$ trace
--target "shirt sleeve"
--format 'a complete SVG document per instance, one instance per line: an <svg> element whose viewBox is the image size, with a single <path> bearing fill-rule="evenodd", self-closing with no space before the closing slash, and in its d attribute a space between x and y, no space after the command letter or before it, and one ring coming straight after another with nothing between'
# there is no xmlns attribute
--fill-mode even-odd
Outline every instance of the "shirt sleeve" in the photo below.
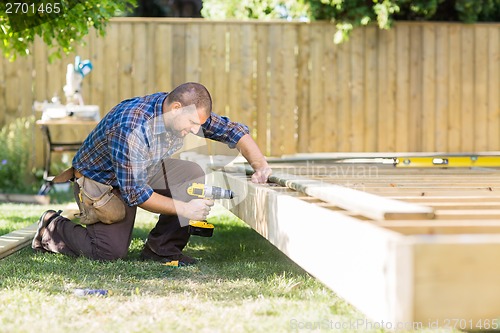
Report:
<svg viewBox="0 0 500 333"><path fill-rule="evenodd" d="M129 206L136 206L141 204L151 197L153 190L147 183L147 174L148 158L146 146L143 140L135 132L117 128L108 133L108 145L111 159L120 191L123 198Z"/></svg>
<svg viewBox="0 0 500 333"><path fill-rule="evenodd" d="M221 142L227 144L231 148L235 148L237 143L245 134L249 134L249 130L247 126L243 124L236 122L231 121L228 117L218 115L212 112L210 116L206 122L202 126L202 131L205 137L213 140Z"/></svg>

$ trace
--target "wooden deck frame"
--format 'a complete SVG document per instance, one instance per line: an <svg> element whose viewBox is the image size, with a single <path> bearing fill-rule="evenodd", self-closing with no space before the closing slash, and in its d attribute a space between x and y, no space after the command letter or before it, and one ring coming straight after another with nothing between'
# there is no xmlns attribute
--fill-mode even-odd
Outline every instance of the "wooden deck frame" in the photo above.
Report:
<svg viewBox="0 0 500 333"><path fill-rule="evenodd" d="M462 221L462 225L453 225L454 221L440 220L435 225L429 221L364 221L291 195L272 186L251 184L245 177L215 171L210 177L213 184L228 187L240 195L245 192L244 199L235 206L227 200L221 203L229 209L299 265L376 322L389 322L393 325L400 323L412 323L416 326L433 326L437 323L442 327L453 325L451 320L456 319L475 325L486 320L500 319L500 286L497 281L500 273L497 263L500 252L499 220L474 224L474 221ZM401 232L406 227L408 232Z"/></svg>

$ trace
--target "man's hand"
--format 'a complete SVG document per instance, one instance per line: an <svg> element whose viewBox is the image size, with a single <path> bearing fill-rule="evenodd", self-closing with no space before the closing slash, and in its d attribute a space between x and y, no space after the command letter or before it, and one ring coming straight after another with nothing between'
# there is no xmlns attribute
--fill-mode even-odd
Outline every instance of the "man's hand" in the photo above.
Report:
<svg viewBox="0 0 500 333"><path fill-rule="evenodd" d="M268 179L272 172L271 168L267 167L263 168L262 168L255 170L255 171L251 178L251 181L254 183L261 183L259 184L265 183L269 180Z"/></svg>
<svg viewBox="0 0 500 333"><path fill-rule="evenodd" d="M209 213L211 208L214 204L214 200L210 199L194 199L190 201L183 203L177 213L182 216L191 220L205 220ZM175 204L178 205L179 203Z"/></svg>

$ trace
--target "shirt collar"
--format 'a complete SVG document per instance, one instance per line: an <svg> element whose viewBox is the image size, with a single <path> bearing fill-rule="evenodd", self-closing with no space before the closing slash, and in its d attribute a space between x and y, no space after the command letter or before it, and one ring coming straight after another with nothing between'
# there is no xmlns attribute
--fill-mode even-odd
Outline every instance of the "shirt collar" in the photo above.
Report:
<svg viewBox="0 0 500 333"><path fill-rule="evenodd" d="M153 134L155 135L159 135L167 132L164 121L163 116L163 105L164 101L168 95L168 93L165 93L165 95L161 96L157 101L155 105L153 124Z"/></svg>

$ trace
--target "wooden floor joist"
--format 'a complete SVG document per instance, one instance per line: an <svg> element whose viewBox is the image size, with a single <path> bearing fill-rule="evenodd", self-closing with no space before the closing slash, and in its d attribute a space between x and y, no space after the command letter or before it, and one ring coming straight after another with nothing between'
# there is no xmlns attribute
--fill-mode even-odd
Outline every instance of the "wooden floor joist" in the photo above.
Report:
<svg viewBox="0 0 500 333"><path fill-rule="evenodd" d="M446 326L446 320L454 319L475 323L500 319L500 268L497 263L500 253L500 169L471 168L457 169L415 169L395 168L389 165L349 165L332 163L323 156L319 159L307 159L307 154L271 165L277 186L272 184L253 184L244 176L216 171L209 176L214 185L229 187L239 195L239 202L221 201L224 205L312 275L316 277L374 321L421 323L424 327L437 321L440 326ZM396 219L388 219L384 212L399 206L399 202L410 205L405 207L430 209L416 220L404 215L395 215Z"/></svg>

